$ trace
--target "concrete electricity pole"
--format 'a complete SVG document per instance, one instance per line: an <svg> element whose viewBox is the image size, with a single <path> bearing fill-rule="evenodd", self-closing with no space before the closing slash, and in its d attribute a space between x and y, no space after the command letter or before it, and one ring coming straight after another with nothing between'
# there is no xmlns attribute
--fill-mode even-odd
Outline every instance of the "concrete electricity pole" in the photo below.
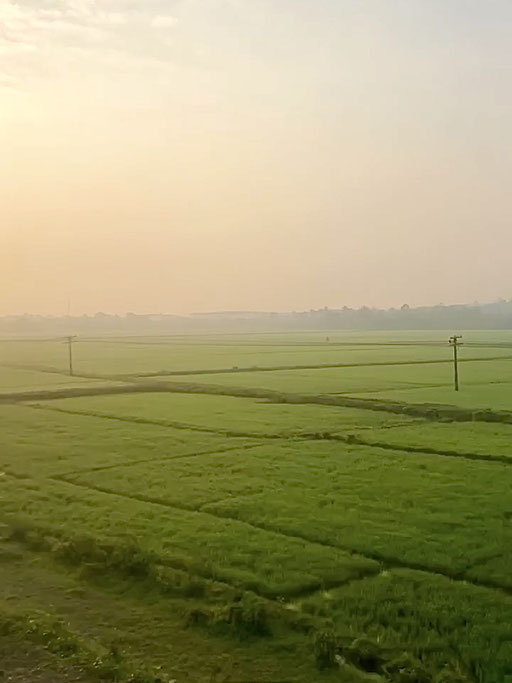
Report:
<svg viewBox="0 0 512 683"><path fill-rule="evenodd" d="M65 343L67 343L68 347L69 369L69 375L73 377L73 354L72 347L74 336L68 336Z"/></svg>
<svg viewBox="0 0 512 683"><path fill-rule="evenodd" d="M459 385L458 362L458 348L463 344L459 340L463 337L460 335L453 335L449 340L449 344L453 347L454 355L454 385L455 391L459 391Z"/></svg>

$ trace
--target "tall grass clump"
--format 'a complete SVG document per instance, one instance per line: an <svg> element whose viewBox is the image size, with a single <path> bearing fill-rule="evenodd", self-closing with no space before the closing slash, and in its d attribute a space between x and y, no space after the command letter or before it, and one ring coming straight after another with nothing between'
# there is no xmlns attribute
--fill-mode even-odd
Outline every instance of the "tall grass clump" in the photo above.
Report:
<svg viewBox="0 0 512 683"><path fill-rule="evenodd" d="M188 611L187 618L187 626L201 626L211 628L218 632L233 636L239 640L243 640L254 637L266 637L271 635L270 620L269 614L265 605L255 598L246 596L230 604L216 607L195 607Z"/></svg>

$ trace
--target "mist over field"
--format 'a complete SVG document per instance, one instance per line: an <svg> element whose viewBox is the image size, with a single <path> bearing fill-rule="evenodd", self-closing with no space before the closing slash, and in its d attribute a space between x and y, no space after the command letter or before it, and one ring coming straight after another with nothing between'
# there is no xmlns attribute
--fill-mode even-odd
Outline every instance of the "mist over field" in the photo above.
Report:
<svg viewBox="0 0 512 683"><path fill-rule="evenodd" d="M116 315L99 312L93 315L71 316L38 316L34 315L0 316L0 335L7 338L49 336L74 334L87 336L93 334L108 335L131 334L146 336L150 335L198 333L268 333L303 331L360 331L390 331L411 330L415 338L442 339L446 337L446 330L468 330L479 338L478 330L512 330L512 301L503 300L492 304L441 306L412 308L407 304L387 310L364 307L353 309L346 307L335 309L325 308L307 311L273 312L238 311L199 313L188 316L161 314L136 314Z"/></svg>

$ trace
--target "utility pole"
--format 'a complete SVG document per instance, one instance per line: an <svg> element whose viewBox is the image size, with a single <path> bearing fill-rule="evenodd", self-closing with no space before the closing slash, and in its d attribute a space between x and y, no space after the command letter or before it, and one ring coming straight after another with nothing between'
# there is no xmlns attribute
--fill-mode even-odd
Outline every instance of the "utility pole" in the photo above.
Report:
<svg viewBox="0 0 512 683"><path fill-rule="evenodd" d="M69 375L73 377L73 354L72 347L74 336L68 336L65 343L67 343L68 347L69 369Z"/></svg>
<svg viewBox="0 0 512 683"><path fill-rule="evenodd" d="M458 348L463 344L459 340L463 337L460 335L453 335L449 340L449 344L453 347L454 355L454 385L455 391L459 391L459 385L458 362Z"/></svg>

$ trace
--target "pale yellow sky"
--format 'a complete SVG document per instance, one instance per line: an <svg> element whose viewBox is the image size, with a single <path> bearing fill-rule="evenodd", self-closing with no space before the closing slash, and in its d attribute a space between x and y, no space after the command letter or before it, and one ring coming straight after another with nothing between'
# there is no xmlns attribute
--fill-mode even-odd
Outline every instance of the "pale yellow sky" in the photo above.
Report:
<svg viewBox="0 0 512 683"><path fill-rule="evenodd" d="M512 3L508 0L65 0L0 0L0 286L0 313L65 313L70 298L73 312L176 312L235 309L279 310L368 305L434 304L512 297L512 133Z"/></svg>

